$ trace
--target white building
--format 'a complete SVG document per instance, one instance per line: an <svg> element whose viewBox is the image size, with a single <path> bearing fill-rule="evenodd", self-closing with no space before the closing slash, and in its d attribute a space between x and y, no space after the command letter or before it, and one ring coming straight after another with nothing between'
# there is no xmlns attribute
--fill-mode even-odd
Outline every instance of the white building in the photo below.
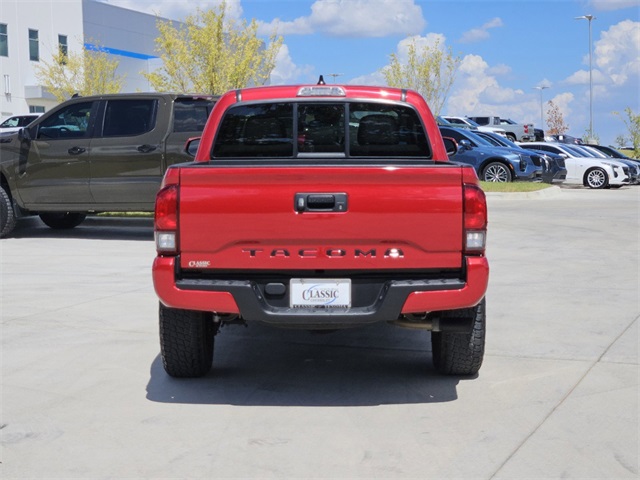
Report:
<svg viewBox="0 0 640 480"><path fill-rule="evenodd" d="M155 16L134 11L91 0L0 0L0 120L9 116L33 112L45 112L58 103L55 98L36 82L34 66L42 60L50 61L52 54L60 48L67 48L67 51L80 53L84 46L98 45L120 62L116 74L126 76L122 92L149 91L153 90L146 79L139 73L153 71L161 64L156 54L154 41L158 35Z"/></svg>

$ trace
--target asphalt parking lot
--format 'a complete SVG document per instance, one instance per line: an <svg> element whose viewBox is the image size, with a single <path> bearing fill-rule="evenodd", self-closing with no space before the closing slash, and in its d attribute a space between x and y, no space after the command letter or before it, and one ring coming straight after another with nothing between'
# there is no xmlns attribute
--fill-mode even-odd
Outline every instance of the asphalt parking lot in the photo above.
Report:
<svg viewBox="0 0 640 480"><path fill-rule="evenodd" d="M201 380L175 380L164 374L159 356L156 300L150 274L154 250L151 220L91 218L72 232L51 231L35 218L20 222L12 238L0 240L2 353L0 440L2 449L0 475L3 479L78 478L328 478L609 479L638 478L640 263L640 187L634 186L614 190L558 189L547 195L489 195L489 254L491 277L487 300L488 333L485 361L477 378L439 377L431 366L429 333L384 325L320 335L262 327L226 327L217 338L213 372Z"/></svg>

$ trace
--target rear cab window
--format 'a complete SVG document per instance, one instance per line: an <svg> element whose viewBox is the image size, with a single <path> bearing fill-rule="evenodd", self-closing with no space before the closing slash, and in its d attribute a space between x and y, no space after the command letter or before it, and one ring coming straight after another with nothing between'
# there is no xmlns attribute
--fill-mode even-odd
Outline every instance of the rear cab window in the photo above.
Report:
<svg viewBox="0 0 640 480"><path fill-rule="evenodd" d="M229 108L222 120L212 149L211 158L216 159L250 158L263 159L269 158L290 159L318 158L357 161L364 158L377 157L388 159L410 159L423 160L431 158L431 149L418 113L412 107L384 102L332 101L290 101L286 102L240 104Z"/></svg>
<svg viewBox="0 0 640 480"><path fill-rule="evenodd" d="M202 132L215 102L214 100L206 98L179 98L175 100L174 106L173 133L196 132Z"/></svg>

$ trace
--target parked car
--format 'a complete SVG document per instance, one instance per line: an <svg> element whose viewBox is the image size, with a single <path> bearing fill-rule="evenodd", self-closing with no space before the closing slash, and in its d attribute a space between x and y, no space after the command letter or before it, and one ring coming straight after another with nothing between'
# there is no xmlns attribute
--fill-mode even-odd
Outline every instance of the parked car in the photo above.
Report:
<svg viewBox="0 0 640 480"><path fill-rule="evenodd" d="M533 155L534 162L537 166L538 162L534 157L542 157L539 161L542 168L542 181L546 183L563 182L566 177L567 172L563 157L559 155L549 152L545 152L538 150L527 150L526 143L521 146L516 144L505 138L495 134L487 132L479 131L475 133L496 146L505 148L509 148L516 151L523 150L526 154Z"/></svg>
<svg viewBox="0 0 640 480"><path fill-rule="evenodd" d="M545 136L544 131L544 130L538 128L534 128L534 141L544 141Z"/></svg>
<svg viewBox="0 0 640 480"><path fill-rule="evenodd" d="M538 150L559 154L565 158L565 164L567 171L567 176L564 183L581 184L593 189L597 189L608 188L612 186L616 187L629 184L629 170L627 166L613 159L601 159L586 156L572 145L561 143L539 142L529 142L525 144L527 149Z"/></svg>
<svg viewBox="0 0 640 480"><path fill-rule="evenodd" d="M521 124L513 120L499 117L500 116L469 116L470 119L481 125L492 126L504 129L508 138L514 141L529 141L534 140L534 124Z"/></svg>
<svg viewBox="0 0 640 480"><path fill-rule="evenodd" d="M619 150L611 146L607 146L594 144L585 144L600 151L606 155L611 158L630 160L631 161L640 163L640 159L632 157L623 152L627 152L633 154L634 149L630 146L628 150L621 149Z"/></svg>
<svg viewBox="0 0 640 480"><path fill-rule="evenodd" d="M469 125L457 125L452 123L441 116L436 116L436 123L440 126L444 126L454 128L461 128L471 130L475 130Z"/></svg>
<svg viewBox="0 0 640 480"><path fill-rule="evenodd" d="M569 135L549 135L545 136L545 141L550 142L554 142L572 144L580 145L583 144L582 139Z"/></svg>
<svg viewBox="0 0 640 480"><path fill-rule="evenodd" d="M495 133L502 136L506 138L507 136L506 132L504 129L497 127L480 125L472 120L468 118L464 117L452 116L442 116L445 120L457 127L464 126L469 128L475 131L488 132Z"/></svg>
<svg viewBox="0 0 640 480"><path fill-rule="evenodd" d="M3 121L0 125L0 135L8 134L19 131L21 127L22 128L28 125L39 117L42 114L28 114L24 115L20 115L12 116Z"/></svg>
<svg viewBox="0 0 640 480"><path fill-rule="evenodd" d="M543 168L539 165L535 165L531 155L513 152L508 149L496 147L472 131L461 129L441 126L440 130L443 137L451 138L457 142L460 148L453 158L454 161L470 164L476 169L477 174L481 180L496 182L510 182L514 180L534 180L540 178Z"/></svg>
<svg viewBox="0 0 640 480"><path fill-rule="evenodd" d="M640 163L625 159L621 158L617 158L616 160L628 166L629 168L630 184L637 184L640 179ZM585 144L574 146L588 155L603 159L607 159L611 158L599 150Z"/></svg>

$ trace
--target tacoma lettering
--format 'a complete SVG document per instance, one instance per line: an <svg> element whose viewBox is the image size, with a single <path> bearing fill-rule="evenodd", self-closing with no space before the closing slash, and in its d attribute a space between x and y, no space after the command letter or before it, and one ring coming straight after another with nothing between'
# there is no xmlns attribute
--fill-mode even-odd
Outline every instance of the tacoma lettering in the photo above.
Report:
<svg viewBox="0 0 640 480"><path fill-rule="evenodd" d="M346 257L350 254L348 250L339 248L332 248L324 250L313 248L307 248L305 249L299 249L297 253L300 258L318 258L322 257L331 258L339 258ZM356 248L353 252L353 258L377 258L377 252L376 248L367 250ZM404 254L403 250L398 248L387 248L384 253L384 258L403 258ZM269 254L270 258L287 258L291 257L289 250L282 248L277 248L272 250ZM260 256L264 249L254 248L243 248L242 252L249 255L249 257L254 258Z"/></svg>

